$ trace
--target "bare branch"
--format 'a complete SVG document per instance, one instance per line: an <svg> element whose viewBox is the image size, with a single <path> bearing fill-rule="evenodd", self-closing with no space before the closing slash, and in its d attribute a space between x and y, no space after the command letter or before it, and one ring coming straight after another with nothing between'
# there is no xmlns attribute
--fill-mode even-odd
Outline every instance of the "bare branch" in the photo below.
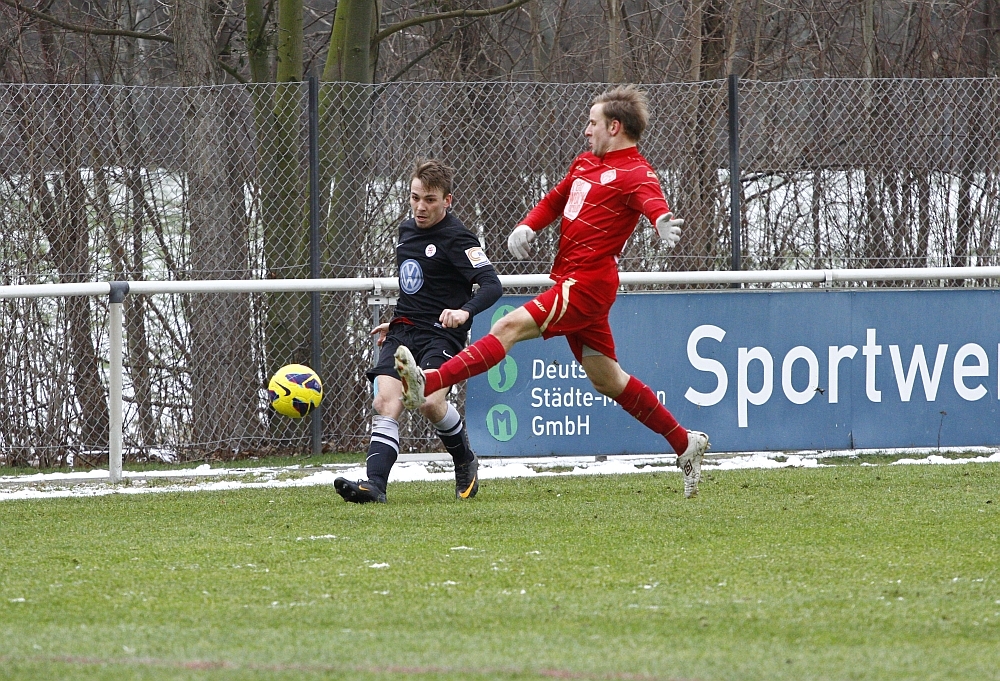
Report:
<svg viewBox="0 0 1000 681"><path fill-rule="evenodd" d="M52 15L21 5L20 0L0 0L3 3L20 12L24 13L51 24L72 31L86 34L127 37L173 43L173 38L162 34L152 34L120 29L103 29L64 21Z"/></svg>
<svg viewBox="0 0 1000 681"><path fill-rule="evenodd" d="M411 60L404 66L400 69L390 78L385 82L391 83L397 80L412 67L439 48L450 41L456 29L453 28L444 36Z"/></svg>
<svg viewBox="0 0 1000 681"><path fill-rule="evenodd" d="M475 18L489 16L506 12L517 8L527 3L529 0L513 0L513 2L492 9L482 10L458 10L418 17L414 17L392 25L376 34L371 41L373 46L395 33L410 27L436 21L454 18ZM7 3L12 0L2 0Z"/></svg>
<svg viewBox="0 0 1000 681"><path fill-rule="evenodd" d="M120 29L105 29L92 27L61 20L49 14L30 8L21 6L20 0L0 0L3 3L18 11L48 23L70 31L93 35L99 35L136 38L171 43L175 42L172 37L161 34L152 34ZM231 76L238 81L245 84L247 80L221 59L217 59L218 65Z"/></svg>
<svg viewBox="0 0 1000 681"><path fill-rule="evenodd" d="M217 59L218 65L228 74L236 80L242 84L247 84L248 80L232 67L227 64L221 59Z"/></svg>

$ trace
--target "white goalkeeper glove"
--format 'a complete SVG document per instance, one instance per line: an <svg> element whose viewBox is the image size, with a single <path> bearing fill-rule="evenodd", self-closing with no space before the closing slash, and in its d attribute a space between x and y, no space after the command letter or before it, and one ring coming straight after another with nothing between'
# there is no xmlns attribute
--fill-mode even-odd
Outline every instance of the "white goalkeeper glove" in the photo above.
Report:
<svg viewBox="0 0 1000 681"><path fill-rule="evenodd" d="M517 226L508 237L508 249L513 256L520 260L524 260L530 257L530 243L535 239L535 232L529 226L521 224Z"/></svg>
<svg viewBox="0 0 1000 681"><path fill-rule="evenodd" d="M656 220L655 227L664 244L669 248L675 247L680 240L681 234L681 227L684 223L684 219L674 219L672 213L667 213Z"/></svg>

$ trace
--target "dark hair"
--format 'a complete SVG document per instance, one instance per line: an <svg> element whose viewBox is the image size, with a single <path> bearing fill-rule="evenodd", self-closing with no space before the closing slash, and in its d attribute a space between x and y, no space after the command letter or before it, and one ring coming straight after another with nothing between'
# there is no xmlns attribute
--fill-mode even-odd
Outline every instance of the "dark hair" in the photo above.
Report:
<svg viewBox="0 0 1000 681"><path fill-rule="evenodd" d="M441 190L444 197L452 193L452 188L454 173L454 169L435 159L418 159L411 174L411 181L418 178L426 190Z"/></svg>
<svg viewBox="0 0 1000 681"><path fill-rule="evenodd" d="M609 121L616 120L620 122L626 135L632 140L637 142L646 128L649 118L647 97L645 92L632 85L624 85L605 92L594 98L592 104L603 104L602 111L605 118Z"/></svg>

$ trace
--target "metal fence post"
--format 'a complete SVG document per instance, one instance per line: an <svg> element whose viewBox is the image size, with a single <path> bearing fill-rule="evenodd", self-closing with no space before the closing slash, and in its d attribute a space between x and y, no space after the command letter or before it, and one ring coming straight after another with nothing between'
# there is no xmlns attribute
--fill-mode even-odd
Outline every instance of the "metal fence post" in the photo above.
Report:
<svg viewBox="0 0 1000 681"><path fill-rule="evenodd" d="M128 282L111 282L109 296L109 334L110 348L109 403L109 483L121 483L122 475L123 408L123 304L129 289Z"/></svg>
<svg viewBox="0 0 1000 681"><path fill-rule="evenodd" d="M316 75L310 75L308 82L309 183L310 263L310 278L316 279L321 277L320 266L320 207L319 184L319 114L318 110L319 82ZM322 346L320 292L314 290L310 295L310 338L312 370L322 377ZM312 454L317 455L322 453L323 409L321 403L312 413L310 425L311 434Z"/></svg>
<svg viewBox="0 0 1000 681"><path fill-rule="evenodd" d="M369 296L368 302L372 313L373 328L377 327L380 323L382 308L382 287L377 282L373 291L373 295ZM380 350L377 335L373 340L373 355L372 364L374 367L378 363Z"/></svg>
<svg viewBox="0 0 1000 681"><path fill-rule="evenodd" d="M740 172L739 149L739 128L738 117L739 113L738 92L738 85L739 77L735 74L729 74L728 79L728 117L729 151L730 197L730 207L731 215L730 219L732 252L732 270L737 271L741 270L740 207Z"/></svg>

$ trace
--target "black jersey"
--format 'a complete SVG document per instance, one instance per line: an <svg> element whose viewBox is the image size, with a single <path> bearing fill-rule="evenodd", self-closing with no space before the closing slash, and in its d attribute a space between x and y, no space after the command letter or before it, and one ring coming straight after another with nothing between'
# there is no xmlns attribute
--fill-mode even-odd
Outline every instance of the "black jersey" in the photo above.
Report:
<svg viewBox="0 0 1000 681"><path fill-rule="evenodd" d="M397 318L404 318L418 327L442 330L461 338L463 342L471 326L473 316L492 305L500 297L502 290L497 275L476 237L449 211L440 222L426 229L418 228L412 217L401 223L396 250L400 287L400 294L395 312ZM460 327L445 330L438 321L443 309L464 309L470 312L470 320ZM481 287L473 297L472 288L474 283Z"/></svg>

